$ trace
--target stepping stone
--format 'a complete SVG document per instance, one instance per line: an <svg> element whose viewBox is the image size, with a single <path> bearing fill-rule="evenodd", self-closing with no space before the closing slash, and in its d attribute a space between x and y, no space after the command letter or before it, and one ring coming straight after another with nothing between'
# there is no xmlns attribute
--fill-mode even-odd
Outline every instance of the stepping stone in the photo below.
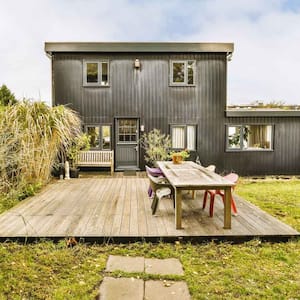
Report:
<svg viewBox="0 0 300 300"><path fill-rule="evenodd" d="M144 272L144 267L145 261L144 257L134 257L120 256L116 256L110 255L107 262L106 269L107 272L119 271L128 272L128 273L133 272Z"/></svg>
<svg viewBox="0 0 300 300"><path fill-rule="evenodd" d="M102 300L144 300L144 281L140 279L128 278L120 278L104 277L100 287L100 295L99 299Z"/></svg>
<svg viewBox="0 0 300 300"><path fill-rule="evenodd" d="M145 259L145 272L148 274L169 275L184 275L184 271L183 270L182 265L179 260L174 258L169 258L171 259Z"/></svg>
<svg viewBox="0 0 300 300"><path fill-rule="evenodd" d="M145 282L145 294L144 299L147 300L189 300L191 299L187 285L185 282L181 281L171 282L173 281L155 281L151 280Z"/></svg>

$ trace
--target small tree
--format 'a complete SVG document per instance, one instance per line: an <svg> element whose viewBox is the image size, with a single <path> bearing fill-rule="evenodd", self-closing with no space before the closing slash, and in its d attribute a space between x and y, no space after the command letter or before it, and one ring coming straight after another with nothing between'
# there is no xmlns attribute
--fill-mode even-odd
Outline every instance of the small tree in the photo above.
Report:
<svg viewBox="0 0 300 300"><path fill-rule="evenodd" d="M140 141L141 146L145 151L145 160L148 164L153 165L155 161L161 161L168 160L169 158L169 150L171 146L171 141L169 135L163 134L157 129L153 129L148 133L143 135Z"/></svg>
<svg viewBox="0 0 300 300"><path fill-rule="evenodd" d="M12 104L18 103L14 95L7 87L7 86L3 84L0 89L0 105L5 106Z"/></svg>

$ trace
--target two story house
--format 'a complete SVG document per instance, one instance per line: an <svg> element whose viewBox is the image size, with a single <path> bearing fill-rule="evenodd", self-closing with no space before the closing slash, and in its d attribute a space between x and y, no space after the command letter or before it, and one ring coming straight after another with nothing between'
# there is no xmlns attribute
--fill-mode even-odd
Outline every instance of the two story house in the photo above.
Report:
<svg viewBox="0 0 300 300"><path fill-rule="evenodd" d="M231 57L235 46L231 43L76 43L59 43L45 42L45 51L51 60L52 68L52 105L67 105L78 112L82 119L85 131L90 135L92 150L115 150L115 170L143 170L145 165L143 152L138 142L142 134L156 128L170 135L173 149L189 149L195 158L198 154L203 165L214 164L219 172L235 171L242 175L279 174L300 174L300 153L298 149L300 142L300 111L230 111L226 109L227 79L227 64Z"/></svg>

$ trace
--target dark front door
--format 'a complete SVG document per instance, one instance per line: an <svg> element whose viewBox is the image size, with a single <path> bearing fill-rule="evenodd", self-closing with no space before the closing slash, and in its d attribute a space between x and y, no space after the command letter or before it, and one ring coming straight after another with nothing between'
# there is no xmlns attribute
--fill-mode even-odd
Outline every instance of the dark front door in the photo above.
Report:
<svg viewBox="0 0 300 300"><path fill-rule="evenodd" d="M139 152L138 142L139 138L139 120L135 118L118 118L115 125L116 151L116 155L115 159L116 163L116 170L138 170Z"/></svg>

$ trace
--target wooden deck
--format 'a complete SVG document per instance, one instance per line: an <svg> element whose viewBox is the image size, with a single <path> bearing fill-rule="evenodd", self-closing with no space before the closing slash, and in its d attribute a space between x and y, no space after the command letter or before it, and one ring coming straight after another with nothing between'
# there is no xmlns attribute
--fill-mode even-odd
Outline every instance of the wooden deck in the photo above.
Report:
<svg viewBox="0 0 300 300"><path fill-rule="evenodd" d="M214 218L209 218L208 209L202 211L202 192L198 191L196 199L192 200L190 194L183 194L182 229L176 231L175 226L173 203L171 199L164 199L160 202L156 216L151 216L151 201L147 196L148 180L140 175L131 177L117 175L113 178L109 177L97 178L87 178L59 181L49 185L39 194L24 201L10 210L0 215L0 237L2 241L8 239L33 240L37 238L47 238L56 239L72 236L80 238L85 241L105 241L124 242L140 240L159 241L157 240L172 241L180 239L193 241L224 240L236 242L249 240L255 237L271 241L283 241L300 236L299 232L286 225L243 199L235 196L239 215L232 218L232 229L228 230L223 229L223 205L221 200L216 199Z"/></svg>

